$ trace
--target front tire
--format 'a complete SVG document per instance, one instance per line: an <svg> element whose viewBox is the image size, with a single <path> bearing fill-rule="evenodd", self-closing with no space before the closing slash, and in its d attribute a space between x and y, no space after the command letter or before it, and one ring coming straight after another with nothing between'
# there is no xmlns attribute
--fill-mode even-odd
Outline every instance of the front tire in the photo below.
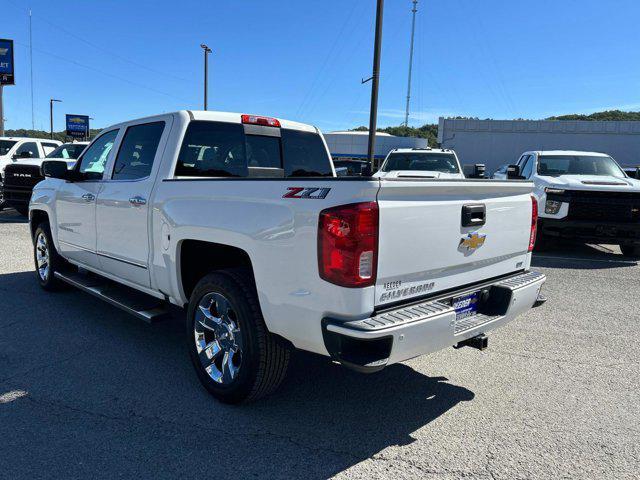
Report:
<svg viewBox="0 0 640 480"><path fill-rule="evenodd" d="M215 397L222 402L232 404L254 401L273 392L281 383L286 373L290 351L268 332L259 305L255 286L246 272L228 269L208 274L196 285L189 302L187 322L187 342L191 359L201 383Z"/></svg>
<svg viewBox="0 0 640 480"><path fill-rule="evenodd" d="M58 253L52 239L49 223L45 221L39 224L35 231L33 239L34 249L34 259L36 276L40 285L44 290L51 291L60 290L65 285L55 276L55 272L60 272L67 269L69 265Z"/></svg>
<svg viewBox="0 0 640 480"><path fill-rule="evenodd" d="M640 245L621 244L620 247L621 250L623 255L629 257L635 258L639 258L640 256Z"/></svg>

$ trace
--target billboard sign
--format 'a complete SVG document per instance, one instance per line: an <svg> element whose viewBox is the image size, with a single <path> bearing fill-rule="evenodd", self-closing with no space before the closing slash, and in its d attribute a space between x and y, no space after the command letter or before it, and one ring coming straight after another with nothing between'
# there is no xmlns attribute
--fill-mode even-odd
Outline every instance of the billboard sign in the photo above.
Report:
<svg viewBox="0 0 640 480"><path fill-rule="evenodd" d="M66 114L66 134L71 137L78 138L84 138L89 137L89 116L84 115L80 115Z"/></svg>
<svg viewBox="0 0 640 480"><path fill-rule="evenodd" d="M13 40L4 39L0 39L0 85L14 85L14 55Z"/></svg>

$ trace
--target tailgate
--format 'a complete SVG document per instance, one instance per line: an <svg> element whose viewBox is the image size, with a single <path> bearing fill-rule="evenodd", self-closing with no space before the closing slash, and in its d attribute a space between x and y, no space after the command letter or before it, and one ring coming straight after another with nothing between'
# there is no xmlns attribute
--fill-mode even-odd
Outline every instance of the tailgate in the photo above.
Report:
<svg viewBox="0 0 640 480"><path fill-rule="evenodd" d="M380 216L378 271L376 285L376 306L405 300L478 282L527 268L529 263L528 247L530 234L532 208L531 193L534 185L528 182L504 181L382 180L378 196ZM485 225L463 226L463 209L476 218L484 205Z"/></svg>

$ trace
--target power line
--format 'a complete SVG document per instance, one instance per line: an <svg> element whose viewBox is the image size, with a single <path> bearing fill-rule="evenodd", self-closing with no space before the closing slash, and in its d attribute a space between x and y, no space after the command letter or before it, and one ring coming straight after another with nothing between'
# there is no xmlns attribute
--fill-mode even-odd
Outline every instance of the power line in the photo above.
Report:
<svg viewBox="0 0 640 480"><path fill-rule="evenodd" d="M35 51L52 57L96 72L102 75L110 77L153 92L162 95L184 102L191 103L191 100L184 99L163 91L132 81L128 79L96 68L79 62L38 48L34 48ZM15 40L16 44L26 47L28 46Z"/></svg>
<svg viewBox="0 0 640 480"><path fill-rule="evenodd" d="M40 20L70 36L90 46L124 62L128 63L135 66L160 75L164 77L170 77L183 82L190 82L188 80L165 71L160 71L118 54L107 48L103 47L84 38L50 21L42 16L34 15ZM8 0L17 8L22 10L22 7L17 4L12 0ZM32 14L31 10L29 9L30 23Z"/></svg>

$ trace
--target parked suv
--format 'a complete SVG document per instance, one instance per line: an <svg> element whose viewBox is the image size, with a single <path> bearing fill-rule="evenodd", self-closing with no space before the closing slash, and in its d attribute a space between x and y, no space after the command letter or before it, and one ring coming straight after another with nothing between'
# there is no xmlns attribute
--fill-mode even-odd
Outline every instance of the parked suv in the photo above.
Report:
<svg viewBox="0 0 640 480"><path fill-rule="evenodd" d="M61 142L55 140L23 137L0 137L0 211L7 206L3 198L3 190L2 186L4 178L4 171L7 165L20 159L40 158L44 157L61 145Z"/></svg>
<svg viewBox="0 0 640 480"><path fill-rule="evenodd" d="M538 246L550 238L568 238L586 242L618 244L625 255L640 256L640 181L630 178L611 156L604 153L556 150L552 151L532 151L523 153L516 164L516 175L524 179L533 180L539 205L539 233Z"/></svg>

